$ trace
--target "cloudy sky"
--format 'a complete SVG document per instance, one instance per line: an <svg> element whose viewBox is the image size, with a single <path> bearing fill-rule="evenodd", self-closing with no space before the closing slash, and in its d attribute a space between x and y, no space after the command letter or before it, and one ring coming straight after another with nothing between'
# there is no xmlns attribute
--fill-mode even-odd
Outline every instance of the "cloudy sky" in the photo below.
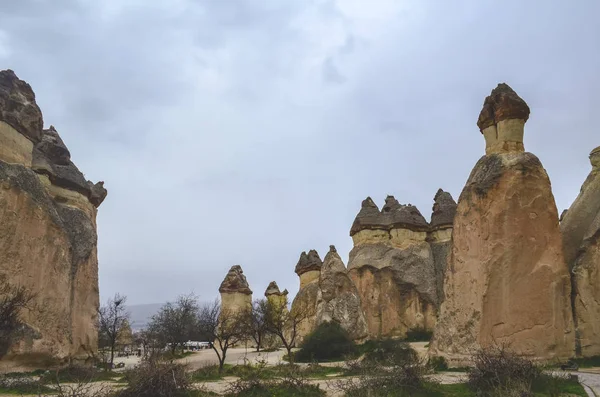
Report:
<svg viewBox="0 0 600 397"><path fill-rule="evenodd" d="M570 205L590 169L588 153L600 143L598 122L600 77L600 3L596 0L467 1L407 0L0 0L0 69L10 68L33 86L47 126L54 125L70 149L73 160L91 181L104 180L109 193L98 214L100 283L102 301L116 292L125 293L132 304L163 302L191 290L205 300L213 298L230 265L241 264L257 298L272 279L295 294L299 281L293 270L301 251L316 248L323 256L333 243L346 261L352 243L348 231L364 197L371 195L380 206L388 193L417 206L426 218L430 217L433 196L440 186L457 197L473 166L484 151L484 141L475 124L484 99L498 82L508 82L533 109L525 133L525 148L539 156L550 176L559 211Z"/></svg>

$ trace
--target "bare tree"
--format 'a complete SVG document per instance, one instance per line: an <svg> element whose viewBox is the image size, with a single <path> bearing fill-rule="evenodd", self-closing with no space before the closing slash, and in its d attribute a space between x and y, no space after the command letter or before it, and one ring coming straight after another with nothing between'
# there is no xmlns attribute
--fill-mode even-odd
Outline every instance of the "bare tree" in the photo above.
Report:
<svg viewBox="0 0 600 397"><path fill-rule="evenodd" d="M290 363L293 363L292 349L295 345L297 338L300 324L307 319L309 313L308 308L303 305L299 305L291 310L288 309L288 299L286 295L285 299L278 303L274 302L268 302L268 307L266 319L267 328L267 332L277 336L279 338L286 349L288 357Z"/></svg>
<svg viewBox="0 0 600 397"><path fill-rule="evenodd" d="M217 298L213 303L207 304L202 307L199 312L199 329L202 334L209 338L211 346L217 355L219 362L219 372L222 372L224 365L228 349L248 337L248 327L247 329L249 311L235 311L223 309Z"/></svg>
<svg viewBox="0 0 600 397"><path fill-rule="evenodd" d="M5 275L0 275L0 358L5 356L25 325L21 318L22 311L30 305L35 296L28 289L23 286L16 286L9 283Z"/></svg>
<svg viewBox="0 0 600 397"><path fill-rule="evenodd" d="M184 347L186 342L192 338L197 331L197 322L198 304L197 297L192 293L187 295L180 295L174 303L168 303L163 306L156 315L152 316L151 320L148 326L148 331L154 340L165 345L169 345L172 354L174 355L178 346Z"/></svg>
<svg viewBox="0 0 600 397"><path fill-rule="evenodd" d="M247 318L248 322L247 327L248 333L256 343L256 351L259 352L267 332L267 318L269 307L268 300L264 299L258 299L254 301L250 312Z"/></svg>
<svg viewBox="0 0 600 397"><path fill-rule="evenodd" d="M130 315L125 306L127 297L117 293L114 297L108 300L105 306L100 307L98 319L99 323L98 328L100 341L106 345L110 350L109 370L113 368L114 360L114 353L119 340L129 323L129 319Z"/></svg>

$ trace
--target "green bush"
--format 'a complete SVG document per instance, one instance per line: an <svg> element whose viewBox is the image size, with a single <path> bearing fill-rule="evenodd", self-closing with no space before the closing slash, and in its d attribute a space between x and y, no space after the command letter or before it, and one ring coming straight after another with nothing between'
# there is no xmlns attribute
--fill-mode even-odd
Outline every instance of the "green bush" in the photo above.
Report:
<svg viewBox="0 0 600 397"><path fill-rule="evenodd" d="M347 331L342 328L339 323L333 322L324 322L306 337L301 346L299 351L295 353L295 360L299 362L324 361L330 361L341 360L348 356L356 355L357 351L356 345L350 337Z"/></svg>
<svg viewBox="0 0 600 397"><path fill-rule="evenodd" d="M394 339L381 339L383 340L371 341L369 348L365 353L364 359L365 363L376 363L385 366L399 366L410 365L418 362L418 355L405 341Z"/></svg>

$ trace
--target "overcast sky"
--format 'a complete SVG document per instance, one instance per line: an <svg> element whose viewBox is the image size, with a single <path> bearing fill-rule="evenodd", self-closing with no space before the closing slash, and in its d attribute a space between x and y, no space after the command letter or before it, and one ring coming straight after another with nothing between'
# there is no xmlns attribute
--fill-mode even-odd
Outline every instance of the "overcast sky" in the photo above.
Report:
<svg viewBox="0 0 600 397"><path fill-rule="evenodd" d="M212 299L229 267L240 263L257 298L272 279L295 295L299 282L293 270L301 251L315 248L323 256L334 243L345 261L353 244L348 232L363 199L370 195L380 207L388 193L405 203L413 203L429 220L435 191L441 187L457 198L475 162L484 152L484 140L475 123L484 99L499 81L508 83L530 105L531 115L525 131L525 148L539 156L550 176L559 212L571 204L590 169L588 153L600 143L598 122L600 77L600 3L596 0L483 1L399 0L161 0L0 0L0 69L10 68L33 86L47 126L54 125L71 151L73 162L93 181L104 180L109 193L98 214L100 290L102 301L116 292L126 293L131 304L163 302L192 290L203 300Z"/></svg>

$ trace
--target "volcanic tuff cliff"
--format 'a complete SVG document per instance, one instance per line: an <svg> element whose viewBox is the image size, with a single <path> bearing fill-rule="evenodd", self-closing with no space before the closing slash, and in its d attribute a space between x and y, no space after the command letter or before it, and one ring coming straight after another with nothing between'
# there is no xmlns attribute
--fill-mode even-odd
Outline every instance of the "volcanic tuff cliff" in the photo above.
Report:
<svg viewBox="0 0 600 397"><path fill-rule="evenodd" d="M564 215L560 225L563 236L563 243L567 264L572 270L573 285L572 302L574 319L577 332L576 346L578 355L591 356L600 355L600 207L600 147L596 147L589 155L592 169L582 187L578 196L569 209Z"/></svg>
<svg viewBox="0 0 600 397"><path fill-rule="evenodd" d="M407 331L415 329L432 330L435 323L438 302L434 258L431 247L426 240L430 227L417 208L411 205L402 205L392 196L388 196L381 212L370 197L362 201L362 207L353 224L350 232L355 246L350 253L348 271L357 288L368 326L369 336L374 338L381 337L406 336Z"/></svg>
<svg viewBox="0 0 600 397"><path fill-rule="evenodd" d="M99 301L96 220L97 208L107 195L102 182L95 184L86 180L70 158L70 153L54 127L43 129L43 118L31 87L9 70L0 71L0 272L13 284L23 285L35 294L34 302L23 315L27 326L18 342L13 345L2 363L6 366L34 366L63 361L69 358L84 359L94 355L97 348L97 335L96 324Z"/></svg>
<svg viewBox="0 0 600 397"><path fill-rule="evenodd" d="M329 251L325 256L321 270L319 281L319 287L316 304L316 325L320 324L324 322L333 321L338 322L349 334L355 340L360 340L366 338L368 334L368 329L357 288L349 276L345 265L332 244Z"/></svg>
<svg viewBox="0 0 600 397"><path fill-rule="evenodd" d="M486 99L477 124L486 140L486 154L477 162L459 198L455 216L451 250L444 286L445 299L443 303L430 347L430 356L444 356L452 365L463 365L469 362L469 354L478 348L508 342L514 351L539 359L568 358L573 354L575 335L570 304L571 287L568 269L564 258L557 211L549 179L539 159L533 154L524 152L523 141L524 125L529 116L529 107L507 84L499 84Z"/></svg>

